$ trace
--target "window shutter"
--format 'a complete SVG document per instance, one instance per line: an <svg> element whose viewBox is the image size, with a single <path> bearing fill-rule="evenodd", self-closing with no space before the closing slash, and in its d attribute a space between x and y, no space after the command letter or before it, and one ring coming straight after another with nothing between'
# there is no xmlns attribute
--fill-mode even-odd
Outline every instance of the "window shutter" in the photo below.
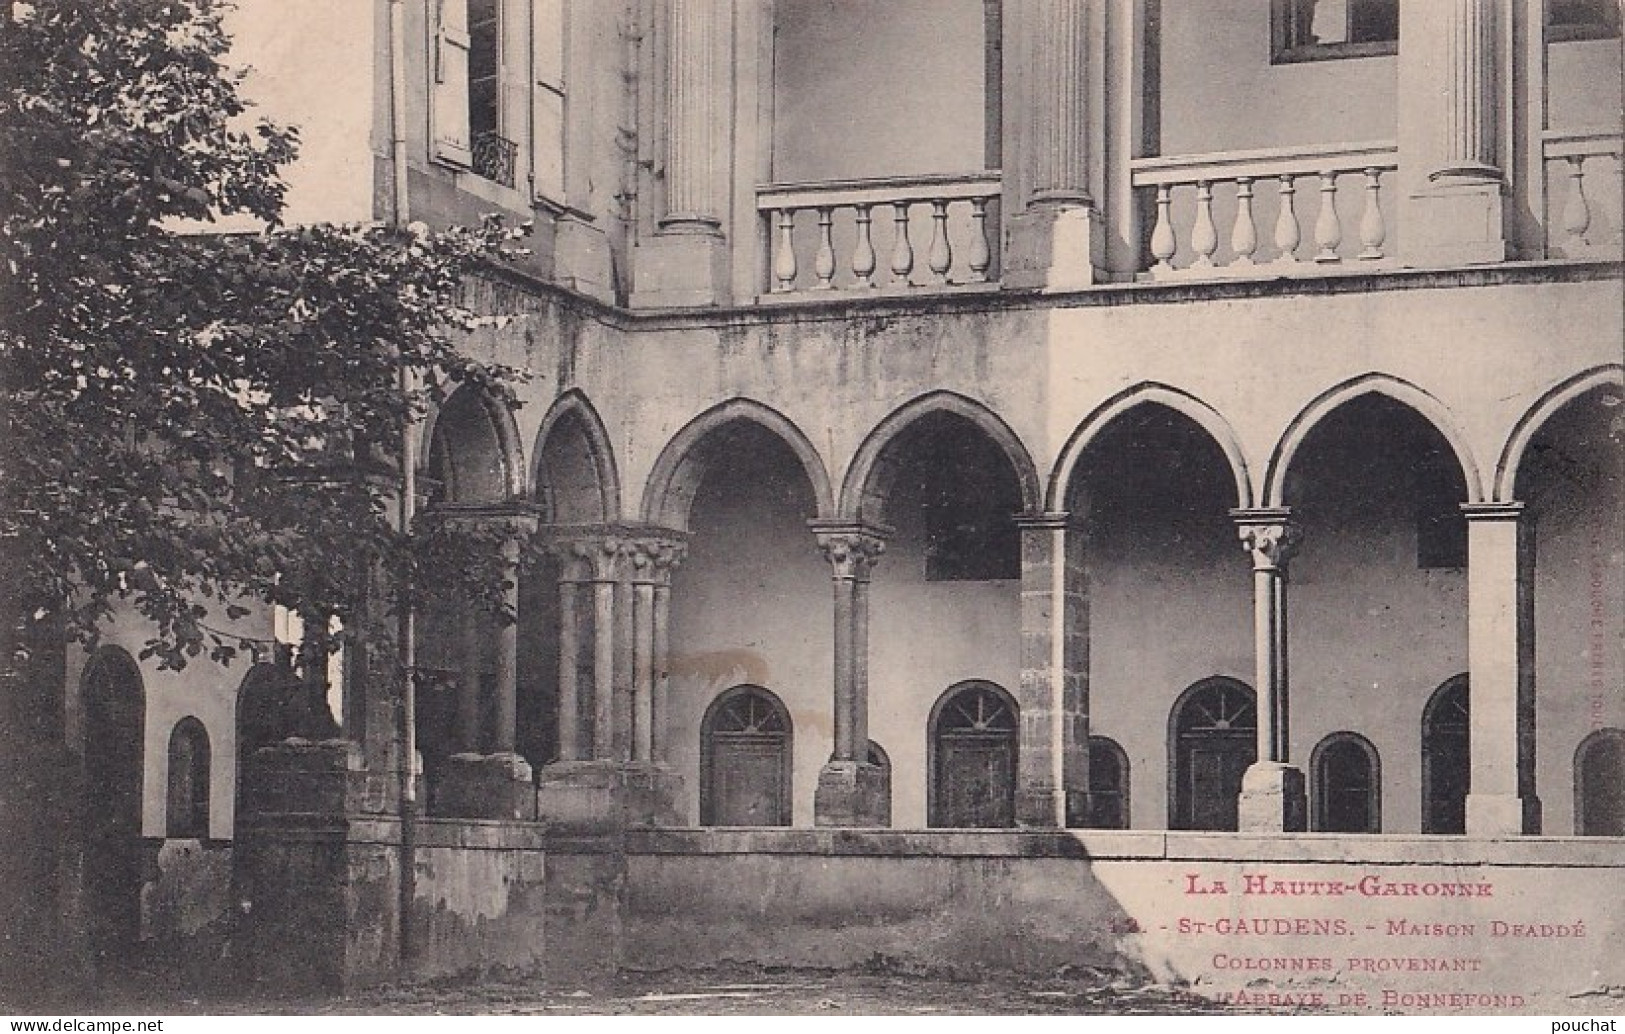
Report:
<svg viewBox="0 0 1625 1034"><path fill-rule="evenodd" d="M532 10L532 115L531 138L533 189L536 199L564 201L564 179L563 168L565 91L564 78L564 23L563 0L535 0Z"/></svg>
<svg viewBox="0 0 1625 1034"><path fill-rule="evenodd" d="M434 158L466 167L472 163L469 121L468 78L470 42L467 20L467 0L438 0L439 13L435 43L431 109Z"/></svg>

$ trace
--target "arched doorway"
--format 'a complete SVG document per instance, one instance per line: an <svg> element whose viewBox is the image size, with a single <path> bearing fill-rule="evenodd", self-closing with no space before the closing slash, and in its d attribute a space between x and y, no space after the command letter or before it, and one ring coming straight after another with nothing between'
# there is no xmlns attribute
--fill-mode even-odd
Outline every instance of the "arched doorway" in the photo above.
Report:
<svg viewBox="0 0 1625 1034"><path fill-rule="evenodd" d="M1575 833L1584 836L1625 836L1625 729L1605 728L1591 733L1581 743L1575 754Z"/></svg>
<svg viewBox="0 0 1625 1034"><path fill-rule="evenodd" d="M117 963L140 939L141 848L145 720L145 693L138 665L126 651L115 647L103 647L94 654L84 671L81 681L84 707L86 791L82 813L85 835L84 880L90 950L97 963Z"/></svg>
<svg viewBox="0 0 1625 1034"><path fill-rule="evenodd" d="M1250 687L1232 678L1214 677L1190 686L1175 703L1171 724L1170 828L1188 830L1233 831L1238 828L1238 802L1243 774L1257 759L1257 723L1256 696Z"/></svg>
<svg viewBox="0 0 1625 1034"><path fill-rule="evenodd" d="M719 695L707 711L702 726L701 824L708 826L788 826L791 822L792 726L789 713L777 696L760 686L737 686Z"/></svg>
<svg viewBox="0 0 1625 1034"><path fill-rule="evenodd" d="M1364 737L1352 732L1336 732L1322 739L1311 753L1312 806L1311 827L1316 832L1376 833L1380 831L1380 772L1378 755L1374 746Z"/></svg>
<svg viewBox="0 0 1625 1034"><path fill-rule="evenodd" d="M968 681L949 688L937 702L930 717L928 823L933 828L992 828L1013 826L1019 714L1017 704L1008 692L990 681Z"/></svg>
<svg viewBox="0 0 1625 1034"><path fill-rule="evenodd" d="M167 750L166 838L208 838L209 832L211 789L211 749L207 732L201 721L190 715L176 724L171 733Z"/></svg>
<svg viewBox="0 0 1625 1034"><path fill-rule="evenodd" d="M1468 676L1463 673L1448 680L1434 692L1424 710L1422 728L1422 833L1460 834L1465 832L1465 802L1469 787L1470 767Z"/></svg>

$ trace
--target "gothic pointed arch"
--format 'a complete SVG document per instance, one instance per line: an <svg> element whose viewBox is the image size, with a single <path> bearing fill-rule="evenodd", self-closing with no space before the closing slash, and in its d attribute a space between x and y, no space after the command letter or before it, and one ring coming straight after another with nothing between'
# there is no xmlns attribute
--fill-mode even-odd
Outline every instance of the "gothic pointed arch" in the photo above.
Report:
<svg viewBox="0 0 1625 1034"><path fill-rule="evenodd" d="M1263 505L1270 507L1287 505L1286 481L1299 448L1324 419L1347 404L1368 395L1384 396L1415 412L1444 438L1455 458L1465 484L1466 502L1484 502L1483 483L1480 470L1466 439L1448 408L1436 398L1407 381L1383 373L1369 373L1344 382L1319 395L1292 420L1274 450L1265 473Z"/></svg>
<svg viewBox="0 0 1625 1034"><path fill-rule="evenodd" d="M1502 449L1496 468L1494 489L1496 501L1513 501L1516 496L1518 475L1531 441L1550 420L1570 403L1594 391L1609 387L1625 387L1625 367L1620 364L1606 364L1585 371L1563 380L1546 391L1518 420Z"/></svg>
<svg viewBox="0 0 1625 1034"><path fill-rule="evenodd" d="M531 477L531 494L542 505L544 518L550 523L608 523L620 519L622 507L620 477L611 439L601 417L584 392L572 388L559 396L543 417L535 439Z"/></svg>
<svg viewBox="0 0 1625 1034"><path fill-rule="evenodd" d="M674 435L656 460L643 493L642 512L645 522L686 531L693 499L709 470L729 455L730 431L743 425L753 425L775 435L794 455L811 486L818 519L833 515L833 497L830 480L823 459L806 435L786 416L754 399L738 397L724 402L698 415Z"/></svg>
<svg viewBox="0 0 1625 1034"><path fill-rule="evenodd" d="M1235 507L1251 507L1253 498L1250 467L1238 438L1229 422L1211 406L1183 390L1155 382L1144 382L1119 393L1100 405L1079 424L1065 445L1049 480L1047 491L1047 510L1065 511L1072 479L1081 459L1114 421L1144 406L1160 406L1183 415L1205 431L1225 456L1235 488Z"/></svg>
<svg viewBox="0 0 1625 1034"><path fill-rule="evenodd" d="M418 467L424 490L434 502L487 503L521 498L524 491L523 450L512 409L473 384L463 384L454 389L430 414L423 428L423 444Z"/></svg>
<svg viewBox="0 0 1625 1034"><path fill-rule="evenodd" d="M889 461L893 445L924 419L941 415L967 422L988 439L1008 461L1016 481L1023 510L1029 513L1038 513L1044 500L1041 482L1031 455L1014 430L987 406L965 396L946 391L936 391L918 397L902 405L884 418L861 444L848 467L842 484L839 514L844 518L863 521L881 521L896 469Z"/></svg>

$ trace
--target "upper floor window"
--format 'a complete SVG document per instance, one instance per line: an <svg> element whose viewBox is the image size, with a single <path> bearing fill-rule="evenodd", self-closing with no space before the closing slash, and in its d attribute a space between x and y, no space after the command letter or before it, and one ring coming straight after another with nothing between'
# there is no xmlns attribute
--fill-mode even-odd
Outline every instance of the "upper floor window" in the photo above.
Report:
<svg viewBox="0 0 1625 1034"><path fill-rule="evenodd" d="M1277 63L1395 54L1399 31L1398 0L1272 0L1272 60Z"/></svg>
<svg viewBox="0 0 1625 1034"><path fill-rule="evenodd" d="M562 0L438 0L433 66L432 124L433 156L442 163L466 170L505 187L527 189L535 199L563 200L564 17Z"/></svg>
<svg viewBox="0 0 1625 1034"><path fill-rule="evenodd" d="M1547 37L1549 41L1563 41L1619 37L1621 31L1621 14L1617 0L1546 0Z"/></svg>

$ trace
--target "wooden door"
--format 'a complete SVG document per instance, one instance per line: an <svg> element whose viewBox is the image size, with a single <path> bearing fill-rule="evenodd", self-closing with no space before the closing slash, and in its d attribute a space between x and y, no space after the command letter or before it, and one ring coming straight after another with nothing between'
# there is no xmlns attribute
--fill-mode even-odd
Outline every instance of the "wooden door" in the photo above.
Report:
<svg viewBox="0 0 1625 1034"><path fill-rule="evenodd" d="M937 801L939 805L939 820L932 824L945 827L992 828L1014 826L1014 744L1007 736L946 735L939 746Z"/></svg>
<svg viewBox="0 0 1625 1034"><path fill-rule="evenodd" d="M785 745L782 737L735 734L717 734L713 745L711 781L712 793L712 826L764 826L788 824L789 787L785 785Z"/></svg>
<svg viewBox="0 0 1625 1034"><path fill-rule="evenodd" d="M1187 734L1184 745L1187 754L1185 767L1189 775L1186 828L1196 830L1233 831L1238 828L1238 799L1245 770L1253 763L1256 747L1251 736L1209 734Z"/></svg>

